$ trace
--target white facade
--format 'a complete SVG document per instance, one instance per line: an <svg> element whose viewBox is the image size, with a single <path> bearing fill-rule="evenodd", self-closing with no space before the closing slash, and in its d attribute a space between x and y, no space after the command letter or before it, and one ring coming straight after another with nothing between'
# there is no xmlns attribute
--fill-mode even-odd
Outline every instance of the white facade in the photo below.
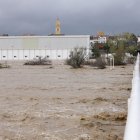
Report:
<svg viewBox="0 0 140 140"><path fill-rule="evenodd" d="M106 43L107 41L107 37L106 36L100 37L101 36L97 37L92 37L94 38L89 41L94 44L95 43Z"/></svg>
<svg viewBox="0 0 140 140"><path fill-rule="evenodd" d="M138 39L137 41L139 44L140 40L140 36L138 36L137 39Z"/></svg>
<svg viewBox="0 0 140 140"><path fill-rule="evenodd" d="M79 36L1 36L0 39L0 60L28 60L39 57L39 56L51 58L49 59L65 59L69 57L70 53L71 50L75 48L86 48L88 54L89 46L89 42L90 44L89 38L91 38L87 35L83 35Z"/></svg>
<svg viewBox="0 0 140 140"><path fill-rule="evenodd" d="M14 50L16 49L11 50L7 49L8 50L1 49L0 52L0 60L28 60L40 57L40 56L42 57L46 57L50 59L65 59L69 58L70 52L73 50L71 49L55 50L39 49L33 49L35 50L31 49L21 50L22 49L18 50Z"/></svg>
<svg viewBox="0 0 140 140"><path fill-rule="evenodd" d="M101 43L106 43L107 42L107 38L105 36L101 37L99 35L98 42Z"/></svg>

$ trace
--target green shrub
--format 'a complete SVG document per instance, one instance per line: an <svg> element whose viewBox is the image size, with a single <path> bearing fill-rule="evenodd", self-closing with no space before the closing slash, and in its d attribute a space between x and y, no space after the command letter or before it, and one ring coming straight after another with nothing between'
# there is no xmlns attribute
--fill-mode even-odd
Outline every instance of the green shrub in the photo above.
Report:
<svg viewBox="0 0 140 140"><path fill-rule="evenodd" d="M70 58L66 60L66 64L72 66L74 68L80 68L84 65L85 61L85 58L86 52L84 48L75 48L74 50L70 52Z"/></svg>
<svg viewBox="0 0 140 140"><path fill-rule="evenodd" d="M93 66L95 66L100 69L102 69L106 68L106 66L105 59L103 57L99 57L97 58L96 59L96 60Z"/></svg>
<svg viewBox="0 0 140 140"><path fill-rule="evenodd" d="M35 59L25 62L24 65L51 65L52 63L50 60L49 61L47 57L41 58L43 57L38 57L38 59Z"/></svg>
<svg viewBox="0 0 140 140"><path fill-rule="evenodd" d="M5 68L10 68L9 64L8 66L7 63L2 64L1 62L0 64L0 69Z"/></svg>
<svg viewBox="0 0 140 140"><path fill-rule="evenodd" d="M127 64L134 64L136 60L136 57L134 56L130 56L132 57L128 57L126 61L127 61Z"/></svg>

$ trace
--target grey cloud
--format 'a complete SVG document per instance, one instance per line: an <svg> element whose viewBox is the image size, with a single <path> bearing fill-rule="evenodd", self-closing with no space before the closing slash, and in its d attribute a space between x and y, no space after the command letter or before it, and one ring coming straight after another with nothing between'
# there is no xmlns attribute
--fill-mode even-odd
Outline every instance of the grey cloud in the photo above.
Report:
<svg viewBox="0 0 140 140"><path fill-rule="evenodd" d="M96 34L97 31L103 31L107 33L111 33L126 32L126 31L133 32L139 35L139 26L140 22L139 15L140 14L139 9L139 4L140 4L139 0L81 0L0 0L0 34L4 33L8 33L12 35L19 35L27 33L32 33L40 35L46 35L54 32L56 18L59 17L61 21L62 32L66 34Z"/></svg>

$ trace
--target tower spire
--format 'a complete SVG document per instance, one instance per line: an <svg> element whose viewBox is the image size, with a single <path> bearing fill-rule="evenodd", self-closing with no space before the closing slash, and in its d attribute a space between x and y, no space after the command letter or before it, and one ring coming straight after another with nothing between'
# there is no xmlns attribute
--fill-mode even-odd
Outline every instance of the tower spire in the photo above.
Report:
<svg viewBox="0 0 140 140"><path fill-rule="evenodd" d="M59 26L61 26L59 18L57 18L55 28L55 33L56 35L60 35L61 33L61 27Z"/></svg>

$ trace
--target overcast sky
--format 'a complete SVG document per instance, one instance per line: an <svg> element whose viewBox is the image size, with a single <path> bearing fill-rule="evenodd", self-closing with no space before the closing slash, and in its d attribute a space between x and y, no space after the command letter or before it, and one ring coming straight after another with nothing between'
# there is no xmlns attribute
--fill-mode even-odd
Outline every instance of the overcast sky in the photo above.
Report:
<svg viewBox="0 0 140 140"><path fill-rule="evenodd" d="M103 31L107 34L114 34L124 32L132 32L139 36L140 32L140 8L139 10L140 4L140 0L0 0L0 34L7 33L11 35L21 35L29 33L39 35L47 35L55 32L55 22L58 16L61 22L61 29L62 33L67 34L95 34L99 31Z"/></svg>

